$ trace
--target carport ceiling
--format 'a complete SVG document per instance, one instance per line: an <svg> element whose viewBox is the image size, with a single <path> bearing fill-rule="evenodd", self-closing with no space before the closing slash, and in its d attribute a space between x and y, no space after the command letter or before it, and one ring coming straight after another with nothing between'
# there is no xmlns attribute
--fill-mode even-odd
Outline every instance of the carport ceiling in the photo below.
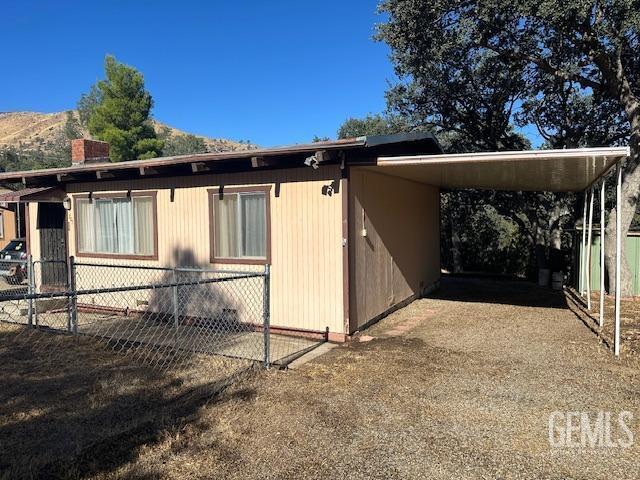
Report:
<svg viewBox="0 0 640 480"><path fill-rule="evenodd" d="M519 191L583 191L592 184L620 160L630 155L628 147L613 147L609 148L598 148L496 152L464 154L426 155L379 157L375 166L362 167L377 172L451 189L464 189L468 188Z"/></svg>

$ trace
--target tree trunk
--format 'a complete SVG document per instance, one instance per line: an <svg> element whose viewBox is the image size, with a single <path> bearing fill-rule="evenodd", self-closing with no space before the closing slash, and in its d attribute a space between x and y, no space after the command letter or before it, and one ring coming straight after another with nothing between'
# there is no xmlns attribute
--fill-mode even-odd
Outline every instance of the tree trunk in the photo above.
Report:
<svg viewBox="0 0 640 480"><path fill-rule="evenodd" d="M549 221L550 226L549 239L549 264L552 271L560 271L564 269L561 250L562 246L562 224L561 220L565 212L556 202Z"/></svg>
<svg viewBox="0 0 640 480"><path fill-rule="evenodd" d="M620 102L630 123L630 157L626 160L621 196L621 212L617 212L615 206L611 211L606 231L609 236L610 241L605 241L605 260L609 274L610 293L615 292L615 245L616 241L615 234L616 217L620 214L621 224L621 230L620 234L622 239L621 248L621 293L624 297L633 295L632 279L624 248L626 238L636 210L640 188L640 105L631 88L631 84L625 75L621 55L617 56L617 74L615 80L609 79L610 86L614 92L618 91Z"/></svg>
<svg viewBox="0 0 640 480"><path fill-rule="evenodd" d="M538 269L548 269L549 267L547 253L547 246L548 242L546 237L546 233L537 220L534 226L536 232L534 248L534 252Z"/></svg>
<svg viewBox="0 0 640 480"><path fill-rule="evenodd" d="M453 267L453 273L459 273L463 272L462 257L461 259L460 246L461 242L458 233L456 222L452 215L450 215L451 241L451 251Z"/></svg>
<svg viewBox="0 0 640 480"><path fill-rule="evenodd" d="M640 130L636 135L632 136L630 144L631 155L627 162L626 173L622 187L621 204L621 231L622 245L621 254L621 295L626 296L633 296L632 276L625 254L624 241L630 228L636 209L640 187L640 152ZM615 293L615 264L616 242L615 232L616 220L618 213L615 207L611 210L606 228L605 249L605 261L607 269L609 282L609 293Z"/></svg>
<svg viewBox="0 0 640 480"><path fill-rule="evenodd" d="M551 231L549 234L549 266L552 272L559 272L563 270L564 266L562 260L562 228L560 224L560 220L558 217L558 221L554 222L551 227Z"/></svg>

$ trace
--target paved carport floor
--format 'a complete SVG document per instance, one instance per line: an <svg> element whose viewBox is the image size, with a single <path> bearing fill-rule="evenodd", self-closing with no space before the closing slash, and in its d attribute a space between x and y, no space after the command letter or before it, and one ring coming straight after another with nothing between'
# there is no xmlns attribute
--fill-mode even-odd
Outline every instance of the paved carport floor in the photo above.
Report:
<svg viewBox="0 0 640 480"><path fill-rule="evenodd" d="M367 332L376 339L339 348L293 372L271 372L257 385L243 386L248 395L207 409L197 421L204 433L195 433L177 450L166 441L139 458L130 468L147 470L161 454L168 472L179 471L182 476L197 473L222 478L637 478L640 435L632 448L552 449L548 439L548 420L553 411L579 411L594 415L600 410L611 411L615 418L622 409L634 414L630 427L639 435L640 402L637 358L616 360L566 304L564 296L529 284L467 280L448 280L433 298L419 300L388 317ZM183 463L190 450L200 452L189 468Z"/></svg>

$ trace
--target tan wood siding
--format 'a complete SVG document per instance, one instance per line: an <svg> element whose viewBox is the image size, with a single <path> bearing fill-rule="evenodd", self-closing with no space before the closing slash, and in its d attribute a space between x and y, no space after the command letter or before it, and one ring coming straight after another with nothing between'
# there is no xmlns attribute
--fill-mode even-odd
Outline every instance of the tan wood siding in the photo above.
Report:
<svg viewBox="0 0 640 480"><path fill-rule="evenodd" d="M350 241L350 328L352 332L396 305L413 296L417 296L440 279L439 194L438 188L399 178L373 172L360 168L352 168L350 172L349 193Z"/></svg>
<svg viewBox="0 0 640 480"><path fill-rule="evenodd" d="M212 187L260 185L270 185L272 283L271 288L271 319L274 326L322 331L328 326L331 332L343 333L342 212L341 192L328 195L322 189L340 178L340 171L338 166L331 167L260 171L217 175L202 175L173 178L125 180L108 180L68 185L69 194L94 192L157 191L158 231L158 260L106 259L83 257L77 261L170 266L196 265L229 270L262 270L260 265L210 264L210 251L208 190ZM75 255L75 236L74 213L72 209L67 216L69 228L69 253ZM32 209L31 221L33 229L36 215ZM34 255L39 249L34 245ZM32 229L32 237L37 237Z"/></svg>

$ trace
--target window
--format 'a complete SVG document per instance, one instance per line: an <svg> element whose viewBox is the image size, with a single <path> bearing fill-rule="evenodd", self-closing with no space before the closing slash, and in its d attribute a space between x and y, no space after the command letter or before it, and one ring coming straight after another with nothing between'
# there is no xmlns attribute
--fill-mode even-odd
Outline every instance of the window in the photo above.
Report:
<svg viewBox="0 0 640 480"><path fill-rule="evenodd" d="M221 191L211 191L212 223L213 262L224 263L255 263L260 264L268 262L269 252L269 190L267 186L242 189L225 189Z"/></svg>
<svg viewBox="0 0 640 480"><path fill-rule="evenodd" d="M77 250L78 254L93 254L97 256L132 256L150 258L156 257L156 200L155 195L143 194L132 194L128 197L122 196L108 196L93 198L76 198L76 214Z"/></svg>

